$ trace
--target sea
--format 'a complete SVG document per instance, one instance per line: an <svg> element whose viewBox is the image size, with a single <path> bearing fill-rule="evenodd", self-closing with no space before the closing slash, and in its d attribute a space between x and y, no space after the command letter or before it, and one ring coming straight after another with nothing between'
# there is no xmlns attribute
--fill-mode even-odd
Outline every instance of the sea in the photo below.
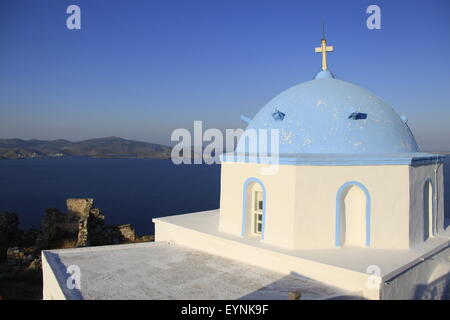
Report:
<svg viewBox="0 0 450 320"><path fill-rule="evenodd" d="M94 205L104 213L108 224L132 224L138 235L155 233L152 218L215 209L219 208L220 190L220 165L214 164L176 165L170 160L148 159L95 159L84 157L57 157L53 158L12 160L0 160L0 210L19 213L20 229L39 228L46 208L56 208L65 213L67 198L94 198ZM447 157L444 164L445 202L446 213L450 212L450 186L450 164L450 157Z"/></svg>
<svg viewBox="0 0 450 320"><path fill-rule="evenodd" d="M155 233L152 218L219 208L220 188L220 164L174 165L171 160L147 159L96 159L84 157L51 157L38 159L0 160L0 211L16 212L19 216L20 229L38 228L41 224L46 208L56 208L65 213L67 198L94 198L94 207L99 208L106 215L106 224L132 224L138 235Z"/></svg>

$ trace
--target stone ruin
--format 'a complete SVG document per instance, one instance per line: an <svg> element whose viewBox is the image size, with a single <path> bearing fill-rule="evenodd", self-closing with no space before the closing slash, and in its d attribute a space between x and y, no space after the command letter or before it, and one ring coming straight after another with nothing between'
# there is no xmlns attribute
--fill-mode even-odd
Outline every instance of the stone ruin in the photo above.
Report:
<svg viewBox="0 0 450 320"><path fill-rule="evenodd" d="M67 212L64 213L52 208L46 210L40 230L18 230L19 219L16 213L0 213L0 261L6 259L9 265L20 267L40 268L40 250L115 244L133 242L153 241L153 236L136 236L135 231L130 224L110 225L105 224L105 216L98 208L94 208L94 198L70 198L66 200Z"/></svg>
<svg viewBox="0 0 450 320"><path fill-rule="evenodd" d="M67 209L67 213L63 213L56 209L48 209L44 218L41 230L36 241L36 245L41 248L45 248L57 246L67 246L70 242L74 243L76 247L81 247L93 245L103 245L128 242L137 241L136 233L130 224L122 225L105 225L105 217L98 208L93 207L94 200L91 198L76 199L70 198L66 200Z"/></svg>

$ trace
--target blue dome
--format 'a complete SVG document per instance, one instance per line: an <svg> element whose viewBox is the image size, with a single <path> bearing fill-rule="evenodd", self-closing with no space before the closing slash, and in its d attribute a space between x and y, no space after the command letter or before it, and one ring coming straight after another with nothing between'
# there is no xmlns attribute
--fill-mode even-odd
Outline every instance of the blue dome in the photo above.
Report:
<svg viewBox="0 0 450 320"><path fill-rule="evenodd" d="M279 154L286 154L325 153L330 154L385 154L418 152L418 147L413 135L406 123L406 118L400 116L386 103L369 91L347 82L335 79L329 71L321 71L315 79L292 87L278 95L263 107L249 123L246 132L250 129L280 129ZM238 154L247 150L245 139L241 138L237 147Z"/></svg>

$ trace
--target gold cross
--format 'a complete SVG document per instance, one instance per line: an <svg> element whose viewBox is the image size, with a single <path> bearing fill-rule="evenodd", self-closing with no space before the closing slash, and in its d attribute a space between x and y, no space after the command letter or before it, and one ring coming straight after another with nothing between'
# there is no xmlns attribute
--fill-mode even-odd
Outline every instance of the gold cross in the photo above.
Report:
<svg viewBox="0 0 450 320"><path fill-rule="evenodd" d="M327 70L327 52L331 52L334 50L333 46L327 46L326 43L327 45L325 38L322 38L321 41L321 47L317 48L315 48L315 52L318 53L322 53L322 70Z"/></svg>

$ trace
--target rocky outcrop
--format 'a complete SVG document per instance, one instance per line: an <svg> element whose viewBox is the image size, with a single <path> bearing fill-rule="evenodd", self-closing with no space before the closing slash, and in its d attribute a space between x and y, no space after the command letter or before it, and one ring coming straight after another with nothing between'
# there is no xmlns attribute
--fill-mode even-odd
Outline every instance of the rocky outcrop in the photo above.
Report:
<svg viewBox="0 0 450 320"><path fill-rule="evenodd" d="M140 237L136 235L133 228L130 224L110 225L105 224L105 216L100 209L94 207L94 199L89 198L71 199L66 200L67 209L65 213L53 208L47 209L44 215L40 230L19 230L19 216L14 213L0 213L0 301L4 297L8 299L22 299L27 298L42 299L42 274L41 249L56 249L100 245L107 245L131 242L141 242L154 241L154 236L150 235Z"/></svg>
<svg viewBox="0 0 450 320"><path fill-rule="evenodd" d="M78 227L79 219L76 215L72 214L66 214L59 211L58 209L51 208L47 209L42 222L41 228L36 240L36 246L40 249L47 249L55 246L56 243L64 239L72 239L77 237L78 231Z"/></svg>
<svg viewBox="0 0 450 320"><path fill-rule="evenodd" d="M137 240L137 237L133 228L130 224L125 224L121 225L113 225L105 227L102 234L103 241L105 241L111 244L124 243L129 242L133 242Z"/></svg>
<svg viewBox="0 0 450 320"><path fill-rule="evenodd" d="M19 219L17 213L2 212L0 215L0 262L6 260L8 265L19 267L27 267L35 260L39 260L32 265L35 266L40 264L39 255L35 246L38 231L33 229L23 230L18 229L19 223Z"/></svg>
<svg viewBox="0 0 450 320"><path fill-rule="evenodd" d="M47 209L42 221L40 230L18 230L19 219L16 213L0 213L0 260L6 259L8 265L20 268L24 267L33 269L40 266L40 250L49 249L106 245L133 242L155 241L153 236L136 236L135 230L130 224L112 225L105 224L105 216L100 209L94 207L94 198L70 198L66 200L67 212L62 212L54 208Z"/></svg>
<svg viewBox="0 0 450 320"><path fill-rule="evenodd" d="M7 249L7 253L6 254L7 264L13 266L19 266L26 267L30 265L30 263L37 259L35 255L36 251L36 247L11 247Z"/></svg>
<svg viewBox="0 0 450 320"><path fill-rule="evenodd" d="M1 212L0 215L0 260L3 260L5 257L6 251L9 246L16 245L17 241L17 237L19 221L17 214L8 212Z"/></svg>
<svg viewBox="0 0 450 320"><path fill-rule="evenodd" d="M88 198L83 198L79 199L71 198L66 200L67 209L67 213L62 213L56 209L48 209L44 218L41 230L38 237L36 244L39 248L44 249L53 247L63 240L74 240L76 247L81 247L93 245L104 245L128 242L137 240L135 231L130 224L116 225L105 225L105 215L98 208L94 208L94 199Z"/></svg>
<svg viewBox="0 0 450 320"><path fill-rule="evenodd" d="M76 245L79 247L89 246L89 238L88 227L89 229L88 223L88 219L80 219L78 229L77 241Z"/></svg>
<svg viewBox="0 0 450 320"><path fill-rule="evenodd" d="M125 224L121 225L117 225L113 228L116 233L117 231L117 233L119 237L119 241L123 242L136 241L136 236L135 231L131 225L132 224Z"/></svg>
<svg viewBox="0 0 450 320"><path fill-rule="evenodd" d="M91 213L92 208L93 210L94 199L90 198L70 198L66 200L67 212L67 213L78 217L81 219L89 218L88 217ZM99 211L97 208L97 213L98 215Z"/></svg>
<svg viewBox="0 0 450 320"><path fill-rule="evenodd" d="M80 216L80 221L78 239L77 246L99 245L106 244L111 244L111 242L107 240L107 236L105 233L105 229L107 228L105 224L105 215L97 208L93 208L93 200L87 211L86 210L83 212L88 212L83 215L81 211L82 207L80 205L80 212L76 213Z"/></svg>

